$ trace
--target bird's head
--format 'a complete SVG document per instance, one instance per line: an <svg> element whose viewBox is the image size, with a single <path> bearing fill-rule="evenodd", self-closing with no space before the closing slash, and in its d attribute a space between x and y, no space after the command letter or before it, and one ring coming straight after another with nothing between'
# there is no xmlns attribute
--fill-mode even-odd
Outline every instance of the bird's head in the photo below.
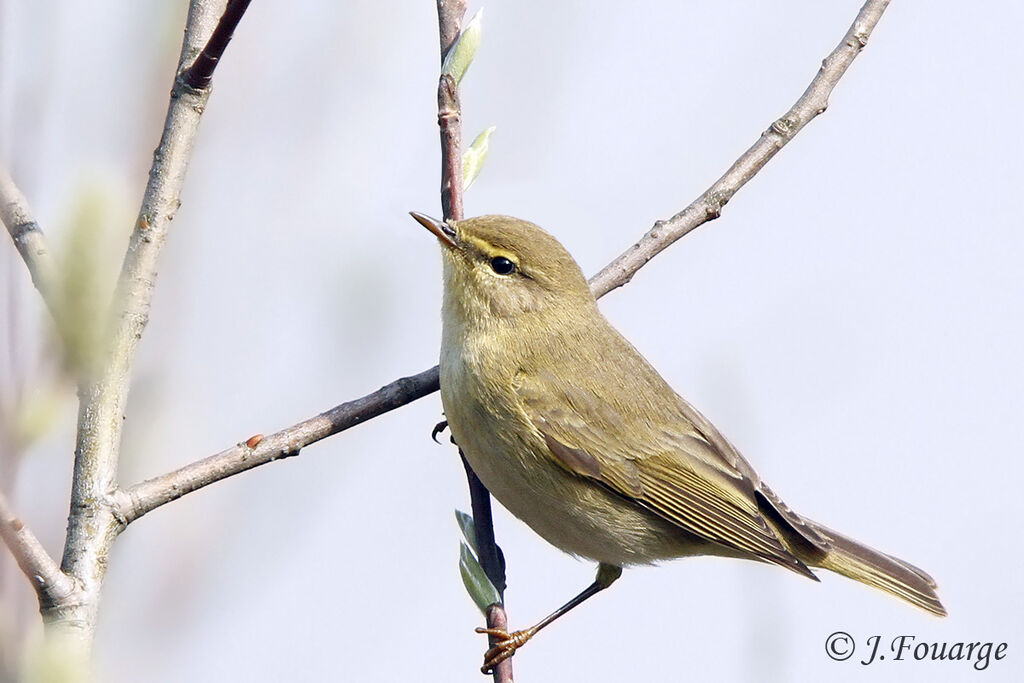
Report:
<svg viewBox="0 0 1024 683"><path fill-rule="evenodd" d="M469 323L484 323L487 319L510 320L526 315L574 317L574 312L589 309L595 303L582 271L565 248L551 235L533 223L508 216L488 215L457 221L440 221L412 211L412 216L438 238L444 254L445 308Z"/></svg>

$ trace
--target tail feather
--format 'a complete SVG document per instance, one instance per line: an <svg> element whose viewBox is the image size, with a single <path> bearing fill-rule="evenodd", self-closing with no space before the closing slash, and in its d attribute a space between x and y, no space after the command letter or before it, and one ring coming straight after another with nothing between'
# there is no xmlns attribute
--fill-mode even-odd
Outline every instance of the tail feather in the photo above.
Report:
<svg viewBox="0 0 1024 683"><path fill-rule="evenodd" d="M812 564L838 573L889 593L939 616L946 616L947 612L941 603L936 592L937 584L929 575L920 569L895 557L877 551L804 517L805 522L827 541L830 547L827 552L814 558Z"/></svg>

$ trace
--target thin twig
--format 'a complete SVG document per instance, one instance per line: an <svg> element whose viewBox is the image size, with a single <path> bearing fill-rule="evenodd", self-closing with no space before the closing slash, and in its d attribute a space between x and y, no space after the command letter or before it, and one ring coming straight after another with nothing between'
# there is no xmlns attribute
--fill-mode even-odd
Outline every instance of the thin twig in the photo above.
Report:
<svg viewBox="0 0 1024 683"><path fill-rule="evenodd" d="M439 30L440 52L442 63L448 51L460 34L461 28L461 21L466 11L467 4L466 0L437 0L437 8L439 19Z"/></svg>
<svg viewBox="0 0 1024 683"><path fill-rule="evenodd" d="M44 234L35 220L24 196L14 183L6 168L0 165L0 219L4 223L29 271L32 281L55 320L57 315L58 270Z"/></svg>
<svg viewBox="0 0 1024 683"><path fill-rule="evenodd" d="M642 266L677 240L701 225L719 217L724 206L736 192L760 171L806 124L826 110L830 93L864 46L890 0L869 0L862 7L853 23L841 42L824 60L817 74L803 94L785 115L773 122L756 143L737 160L722 177L686 208L667 220L659 221L635 244L599 272L591 281L591 287L597 298L627 283Z"/></svg>
<svg viewBox="0 0 1024 683"><path fill-rule="evenodd" d="M249 5L251 0L228 0L225 10L212 35L191 66L182 72L180 79L187 86L194 89L204 89L208 88L212 80L213 73L233 35L234 31Z"/></svg>
<svg viewBox="0 0 1024 683"><path fill-rule="evenodd" d="M441 74L438 86L438 119L441 147L441 190L442 212L445 219L459 220L463 218L463 200L461 138L461 109L457 84L449 74ZM439 21L440 55L442 63L449 50L453 48L461 30L461 22L466 10L466 0L437 0L437 9Z"/></svg>
<svg viewBox="0 0 1024 683"><path fill-rule="evenodd" d="M78 589L75 580L63 572L55 560L51 557L28 527L14 514L4 493L0 491L0 536L8 546L22 572L28 577L36 592L41 608L57 604L67 599Z"/></svg>
<svg viewBox="0 0 1024 683"><path fill-rule="evenodd" d="M476 489L488 494L476 497L471 496L472 515L474 523L476 545L479 562L487 577L503 599L506 586L504 561L495 540L490 495L471 467L460 449L459 453L465 469L471 493ZM489 624L487 628L500 628Z"/></svg>
<svg viewBox="0 0 1024 683"><path fill-rule="evenodd" d="M447 220L463 220L463 194L461 106L457 83L451 75L441 73L438 86L438 119L441 147L441 200L443 217ZM481 566L502 597L502 604L490 605L486 612L487 629L506 629L508 620L504 605L505 572L498 562L498 551L494 537L493 523L490 513L491 504L489 492L463 457L474 517L477 547ZM448 51L453 49L461 31L461 23L466 10L465 0L437 0L440 42L440 56L443 63ZM514 680L511 659L506 659L492 669L493 680L497 683L510 683ZM489 645L494 646L497 637L489 634Z"/></svg>
<svg viewBox="0 0 1024 683"><path fill-rule="evenodd" d="M139 483L117 494L117 509L119 517L127 524L158 507L191 492L228 477L281 458L297 455L303 447L359 424L438 390L438 368L434 367L417 375L400 379L365 397L339 405L314 417L265 437L258 435L233 447L164 475Z"/></svg>

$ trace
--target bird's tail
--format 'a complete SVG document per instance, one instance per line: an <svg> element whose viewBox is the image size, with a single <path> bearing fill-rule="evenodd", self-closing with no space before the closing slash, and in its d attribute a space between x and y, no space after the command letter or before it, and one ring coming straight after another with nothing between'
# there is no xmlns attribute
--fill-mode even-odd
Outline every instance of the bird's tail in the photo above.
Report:
<svg viewBox="0 0 1024 683"><path fill-rule="evenodd" d="M908 602L939 616L946 616L947 612L941 603L936 592L937 584L929 575L920 569L895 557L879 552L804 517L804 522L826 540L831 547L824 555L814 558L813 565L827 569L887 592Z"/></svg>

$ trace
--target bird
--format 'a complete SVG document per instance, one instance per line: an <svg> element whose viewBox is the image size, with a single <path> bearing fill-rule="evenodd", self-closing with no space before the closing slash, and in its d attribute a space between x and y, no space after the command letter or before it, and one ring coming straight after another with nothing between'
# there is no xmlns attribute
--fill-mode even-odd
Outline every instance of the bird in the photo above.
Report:
<svg viewBox="0 0 1024 683"><path fill-rule="evenodd" d="M477 629L494 637L482 669L486 674L550 623L617 580L625 567L690 556L722 556L771 563L818 581L811 568L824 568L881 590L936 615L946 616L933 577L907 562L875 550L794 512L764 481L713 424L671 388L646 359L603 316L578 264L554 236L529 221L496 214L448 222L410 211L440 242L443 260L442 335L439 366L442 407L451 434L475 474L502 505L552 545L572 555L599 563L596 580L577 596L531 628L520 631Z"/></svg>

